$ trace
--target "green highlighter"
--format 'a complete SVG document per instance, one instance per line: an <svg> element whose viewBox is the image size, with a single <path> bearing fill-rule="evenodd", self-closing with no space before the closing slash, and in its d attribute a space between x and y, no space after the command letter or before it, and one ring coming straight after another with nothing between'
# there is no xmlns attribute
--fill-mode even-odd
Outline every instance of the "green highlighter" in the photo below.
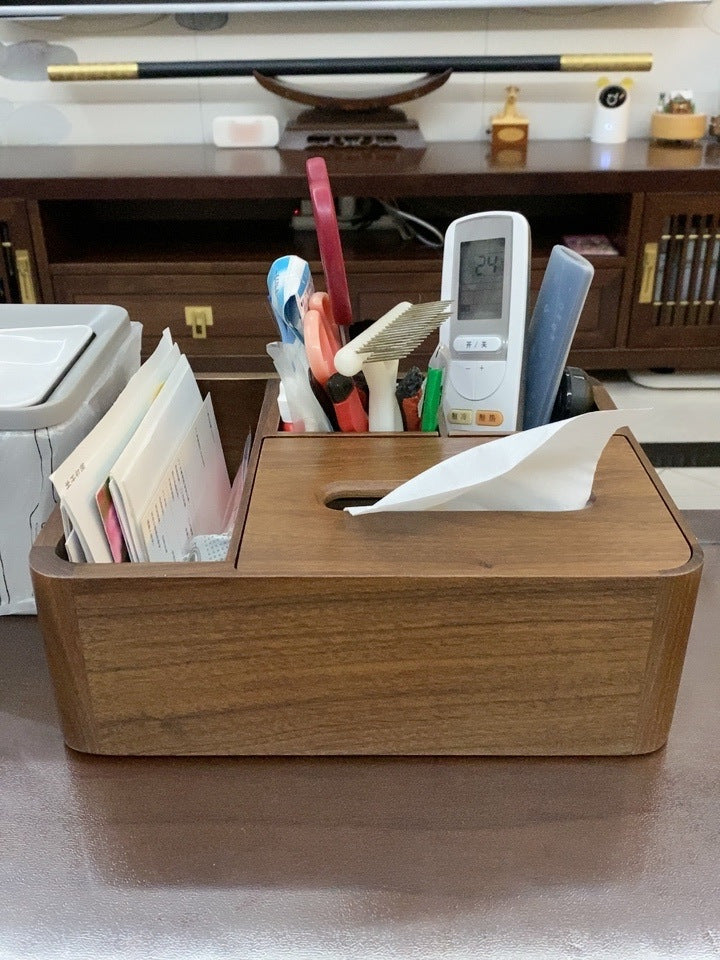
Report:
<svg viewBox="0 0 720 960"><path fill-rule="evenodd" d="M441 399L443 372L442 368L436 367L429 367L427 374L422 403L421 426L421 432L433 432L437 429L438 417L438 411Z"/></svg>

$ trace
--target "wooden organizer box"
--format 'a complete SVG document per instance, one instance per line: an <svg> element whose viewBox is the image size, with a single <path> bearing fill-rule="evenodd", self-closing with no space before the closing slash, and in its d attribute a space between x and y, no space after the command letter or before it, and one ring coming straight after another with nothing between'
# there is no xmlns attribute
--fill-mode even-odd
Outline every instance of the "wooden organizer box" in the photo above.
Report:
<svg viewBox="0 0 720 960"><path fill-rule="evenodd" d="M270 382L259 418L240 515L226 563L75 565L65 559L60 520L55 514L30 555L40 620L67 744L78 751L116 755L368 755L630 755L656 750L668 737L701 570L702 554L633 437L619 433L611 439L597 467L592 504L583 510L565 513L392 513L354 517L336 508L345 498L377 496L477 440L429 435L278 435L274 384ZM234 409L241 409L251 381L238 381L233 390Z"/></svg>

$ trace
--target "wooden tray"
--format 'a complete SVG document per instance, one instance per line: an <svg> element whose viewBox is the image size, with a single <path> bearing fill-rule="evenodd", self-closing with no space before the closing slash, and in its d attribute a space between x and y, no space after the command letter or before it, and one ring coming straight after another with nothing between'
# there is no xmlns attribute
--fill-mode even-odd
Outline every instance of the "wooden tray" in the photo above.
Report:
<svg viewBox="0 0 720 960"><path fill-rule="evenodd" d="M379 495L477 440L426 435L277 435L272 386L260 414L240 516L227 562L210 564L73 565L65 559L58 516L54 516L30 555L39 615L67 744L77 750L106 754L324 754L627 755L657 750L668 736L702 565L702 554L633 437L621 433L612 438L599 462L591 505L573 513L406 513L352 517L328 504L339 499ZM242 408L243 381L238 381L236 405Z"/></svg>

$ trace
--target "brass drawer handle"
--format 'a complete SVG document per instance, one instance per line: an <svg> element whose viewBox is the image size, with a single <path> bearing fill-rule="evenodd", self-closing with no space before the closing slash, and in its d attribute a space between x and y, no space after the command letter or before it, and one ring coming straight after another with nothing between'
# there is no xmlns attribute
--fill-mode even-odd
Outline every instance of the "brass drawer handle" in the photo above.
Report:
<svg viewBox="0 0 720 960"><path fill-rule="evenodd" d="M193 339L207 339L207 328L213 325L213 318L212 307L208 306L185 306L185 324L191 328Z"/></svg>
<svg viewBox="0 0 720 960"><path fill-rule="evenodd" d="M37 298L33 278L31 260L28 250L18 249L15 252L15 257L20 295L21 302L24 304L37 304Z"/></svg>
<svg viewBox="0 0 720 960"><path fill-rule="evenodd" d="M654 285L658 255L658 243L645 243L642 270L642 278L638 302L644 304L652 302Z"/></svg>

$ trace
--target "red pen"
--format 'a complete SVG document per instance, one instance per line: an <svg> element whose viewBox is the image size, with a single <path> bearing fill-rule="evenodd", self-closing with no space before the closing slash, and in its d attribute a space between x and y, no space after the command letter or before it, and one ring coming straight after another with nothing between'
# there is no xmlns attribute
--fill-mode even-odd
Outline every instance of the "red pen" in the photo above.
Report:
<svg viewBox="0 0 720 960"><path fill-rule="evenodd" d="M342 432L367 432L369 424L367 414L362 404L361 398L352 378L336 373L327 380L326 390L333 404L339 427Z"/></svg>

